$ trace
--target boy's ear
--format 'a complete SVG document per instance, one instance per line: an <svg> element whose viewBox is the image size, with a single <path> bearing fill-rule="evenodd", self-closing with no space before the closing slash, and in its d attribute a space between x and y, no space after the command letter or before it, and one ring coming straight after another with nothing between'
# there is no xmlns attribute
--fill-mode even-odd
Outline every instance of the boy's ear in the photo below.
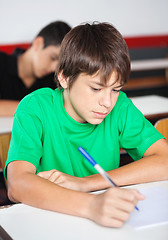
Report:
<svg viewBox="0 0 168 240"><path fill-rule="evenodd" d="M35 50L39 50L43 49L44 45L44 38L40 36L39 36L35 38L32 44L32 46Z"/></svg>
<svg viewBox="0 0 168 240"><path fill-rule="evenodd" d="M62 87L63 88L65 89L68 88L69 82L69 78L64 76L63 72L62 71L58 73L57 76L58 79L60 84Z"/></svg>

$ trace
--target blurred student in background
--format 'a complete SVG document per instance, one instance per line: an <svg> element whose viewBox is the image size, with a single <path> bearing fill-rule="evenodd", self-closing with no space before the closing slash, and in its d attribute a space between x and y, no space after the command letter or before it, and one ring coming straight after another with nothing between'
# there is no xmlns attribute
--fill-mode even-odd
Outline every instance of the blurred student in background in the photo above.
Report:
<svg viewBox="0 0 168 240"><path fill-rule="evenodd" d="M56 69L60 51L60 46L63 39L66 34L70 31L71 27L67 23L60 21L55 21L44 27L35 38L32 43L30 47L26 50L16 50L14 54L8 55L4 52L0 52L0 116L13 116L20 100L25 96L35 90L44 87L49 87L55 90L56 86L54 79L54 73Z"/></svg>

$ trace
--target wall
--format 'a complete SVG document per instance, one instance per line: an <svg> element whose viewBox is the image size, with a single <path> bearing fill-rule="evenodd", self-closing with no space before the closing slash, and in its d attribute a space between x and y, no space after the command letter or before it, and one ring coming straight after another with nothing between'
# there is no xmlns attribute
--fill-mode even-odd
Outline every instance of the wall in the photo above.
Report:
<svg viewBox="0 0 168 240"><path fill-rule="evenodd" d="M168 1L166 0L117 0L82 0L84 1L76 0L31 0L27 1L19 0L0 0L0 44L15 43L22 42L20 43L30 42L40 29L45 25L52 21L61 20L68 22L72 27L86 21L105 21L113 23L123 35L125 37L147 36L160 35L168 35Z"/></svg>
<svg viewBox="0 0 168 240"><path fill-rule="evenodd" d="M7 53L11 53L18 44L23 48L27 48L40 29L52 21L59 20L65 21L73 27L83 22L101 21L110 22L121 32L125 39L129 48L131 60L158 58L164 58L168 56L168 0L82 0L30 0L26 1L22 0L0 0L0 50L6 51ZM149 76L165 76L165 72L164 69L159 71L136 72L131 73L130 78ZM166 96L168 91L164 86L165 94Z"/></svg>

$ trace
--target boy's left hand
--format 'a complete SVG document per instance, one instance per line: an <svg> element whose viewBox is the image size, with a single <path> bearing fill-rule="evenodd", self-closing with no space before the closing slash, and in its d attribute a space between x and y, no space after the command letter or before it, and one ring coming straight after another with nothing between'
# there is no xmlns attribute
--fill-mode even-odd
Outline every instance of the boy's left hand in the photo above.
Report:
<svg viewBox="0 0 168 240"><path fill-rule="evenodd" d="M67 188L73 190L79 191L83 191L84 193L84 178L77 177L66 174L57 170L54 169L52 170L40 172L37 175L54 183L62 187Z"/></svg>

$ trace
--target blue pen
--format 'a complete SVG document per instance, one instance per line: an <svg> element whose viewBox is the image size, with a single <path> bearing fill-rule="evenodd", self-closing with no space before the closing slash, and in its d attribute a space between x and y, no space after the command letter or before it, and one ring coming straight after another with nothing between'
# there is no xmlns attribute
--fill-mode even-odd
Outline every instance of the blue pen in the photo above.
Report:
<svg viewBox="0 0 168 240"><path fill-rule="evenodd" d="M98 163L85 151L87 150L85 150L81 147L78 148L78 149L80 152L91 164L100 174L106 181L110 183L110 185L114 187L118 187L110 177ZM138 207L136 206L135 205L135 209L139 211Z"/></svg>

